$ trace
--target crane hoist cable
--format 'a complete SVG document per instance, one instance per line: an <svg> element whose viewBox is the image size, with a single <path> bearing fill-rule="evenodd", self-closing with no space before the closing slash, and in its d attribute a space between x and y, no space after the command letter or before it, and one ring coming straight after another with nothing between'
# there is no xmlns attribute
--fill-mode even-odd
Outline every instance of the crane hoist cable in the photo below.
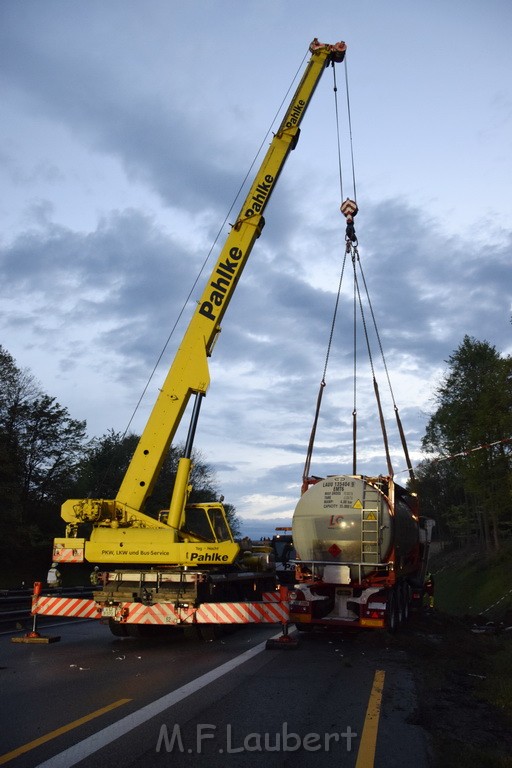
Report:
<svg viewBox="0 0 512 768"><path fill-rule="evenodd" d="M326 375L330 354L339 305L342 285L346 262L347 251L345 248L343 257L335 304L327 347L322 378L320 382L314 417L307 450L303 473L302 486L301 490L303 494L308 488L310 484L310 469L316 433L321 407L323 394L326 384ZM343 201L343 176L342 159L340 135L341 134L339 116L338 91L335 68L333 66L333 83L334 105L337 141L338 167L340 198ZM354 186L354 195L355 193L355 177L353 172ZM352 166L353 164L353 152L352 154Z"/></svg>
<svg viewBox="0 0 512 768"><path fill-rule="evenodd" d="M347 250L345 247L335 304L327 347L322 378L320 382L315 411L306 457L303 473L302 491L303 493L308 489L311 463L323 394L326 384L326 375L338 311L343 279L346 264ZM341 133L340 129L337 80L335 67L333 65L333 83L334 105L336 129L340 199L343 200L343 175L341 145L340 137ZM352 173L354 196L356 188L355 183L354 160L353 152L351 148L352 166ZM348 108L350 140L352 145L352 135L350 113ZM348 80L345 55L346 90L348 103ZM357 205L354 201L354 205L357 212Z"/></svg>
<svg viewBox="0 0 512 768"><path fill-rule="evenodd" d="M357 463L357 306L359 308L370 364L374 391L386 458L388 473L392 477L394 473L389 448L389 444L378 384L376 377L357 271L359 269L366 299L369 308L394 409L399 434L411 482L415 480L414 470L411 462L406 439L393 391L379 331L359 255L357 238L354 225L354 218L358 212L350 103L347 62L345 56L345 75L353 192L353 200L347 197L339 207L346 220L345 243L345 252L328 342L323 374L320 384L313 423L308 446L302 481L302 493L306 491L311 483L310 468L323 394L326 384L326 374L338 310L341 290L347 255L352 256L354 283L353 372L352 450L352 472L356 475ZM343 201L343 181L336 73L333 67L335 109L338 150L338 161L340 194Z"/></svg>

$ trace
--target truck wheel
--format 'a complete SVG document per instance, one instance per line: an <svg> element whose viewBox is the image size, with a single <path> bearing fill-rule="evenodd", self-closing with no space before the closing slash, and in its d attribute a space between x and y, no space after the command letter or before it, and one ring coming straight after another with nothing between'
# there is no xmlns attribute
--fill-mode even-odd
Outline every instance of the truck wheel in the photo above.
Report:
<svg viewBox="0 0 512 768"><path fill-rule="evenodd" d="M295 626L298 631L303 632L312 632L314 628L312 624L308 624L296 623Z"/></svg>
<svg viewBox="0 0 512 768"><path fill-rule="evenodd" d="M128 629L127 625L117 622L110 617L108 626L112 634L117 637L124 637L128 636Z"/></svg>

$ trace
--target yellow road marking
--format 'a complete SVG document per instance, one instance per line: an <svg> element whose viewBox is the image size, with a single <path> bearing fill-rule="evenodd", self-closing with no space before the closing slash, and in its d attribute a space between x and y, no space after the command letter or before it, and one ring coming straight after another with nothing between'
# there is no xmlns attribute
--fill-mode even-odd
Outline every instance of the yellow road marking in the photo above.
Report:
<svg viewBox="0 0 512 768"><path fill-rule="evenodd" d="M118 707L131 701L131 699L121 699L113 703L91 713L68 724L46 734L10 752L0 756L0 765L4 764L29 751L94 719Z"/></svg>
<svg viewBox="0 0 512 768"><path fill-rule="evenodd" d="M355 768L373 768L374 764L377 736L380 714L382 696L384 684L385 672L378 669L375 673L372 689L370 695L367 709Z"/></svg>

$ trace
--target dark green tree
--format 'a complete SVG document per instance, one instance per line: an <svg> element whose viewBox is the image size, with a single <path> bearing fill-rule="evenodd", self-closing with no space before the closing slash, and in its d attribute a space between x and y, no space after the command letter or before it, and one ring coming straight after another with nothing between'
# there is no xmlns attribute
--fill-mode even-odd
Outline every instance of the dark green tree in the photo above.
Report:
<svg viewBox="0 0 512 768"><path fill-rule="evenodd" d="M85 458L80 467L73 493L74 498L97 498L112 499L116 496L127 468L138 442L138 436L132 433L124 435L111 429L102 436L91 440L88 446Z"/></svg>
<svg viewBox="0 0 512 768"><path fill-rule="evenodd" d="M499 548L501 533L512 524L512 462L511 445L506 439L512 435L512 358L500 356L493 345L465 336L461 345L448 359L449 369L437 391L437 409L428 422L423 444L425 451L452 457L452 490L456 484L453 475L458 479L458 503L451 506L451 513L445 510L444 514L460 527L467 514L467 530L474 527L486 547Z"/></svg>
<svg viewBox="0 0 512 768"><path fill-rule="evenodd" d="M420 463L415 472L416 476L415 489L418 493L421 500L421 513L425 516L434 519L436 523L435 536L442 541L451 541L461 545L470 543L475 537L475 520L467 507L465 494L462 479L454 462L447 460L427 460Z"/></svg>
<svg viewBox="0 0 512 768"><path fill-rule="evenodd" d="M44 394L32 376L18 367L13 358L4 348L0 346L0 552L6 563L22 557L26 560L29 553L42 546L49 548L51 537L60 530L59 506L73 480L77 467L82 459L85 439L85 423L71 419L67 410L63 408L52 398Z"/></svg>
<svg viewBox="0 0 512 768"><path fill-rule="evenodd" d="M22 469L21 503L22 523L37 524L45 531L51 534L55 533L55 511L67 494L75 479L83 458L86 440L86 422L72 419L67 409L59 405L54 398L44 394L27 403L18 412L17 437Z"/></svg>
<svg viewBox="0 0 512 768"><path fill-rule="evenodd" d="M32 377L18 368L13 357L0 345L0 522L21 522L23 517L22 510L22 495L23 457L19 440L19 427L21 415L33 398L37 396L38 389Z"/></svg>
<svg viewBox="0 0 512 768"><path fill-rule="evenodd" d="M4 563L34 554L36 547L48 550L53 536L62 534L63 523L60 517L60 505L67 499L88 497L115 498L139 438L134 434L122 435L111 430L101 437L88 441L86 434L86 422L72 419L67 410L44 392L29 373L20 369L11 355L0 345L0 557ZM171 446L145 510L147 514L155 515L168 506L181 450ZM190 501L218 500L219 493L211 467L195 451L192 478L194 490ZM240 526L233 506L226 506L234 533L238 534Z"/></svg>
<svg viewBox="0 0 512 768"><path fill-rule="evenodd" d="M97 498L115 498L139 439L134 433L125 435L111 430L101 437L91 441L88 451L87 459L82 464L75 488L75 497L80 498L90 497ZM171 446L165 459L151 495L147 500L144 513L156 517L161 510L168 509L176 474L179 459L182 454L182 446ZM219 492L212 468L207 464L199 452L195 450L192 457L193 465L191 480L193 488L190 499L191 502L211 501L219 498ZM234 534L238 535L241 526L232 505L225 505L228 518Z"/></svg>

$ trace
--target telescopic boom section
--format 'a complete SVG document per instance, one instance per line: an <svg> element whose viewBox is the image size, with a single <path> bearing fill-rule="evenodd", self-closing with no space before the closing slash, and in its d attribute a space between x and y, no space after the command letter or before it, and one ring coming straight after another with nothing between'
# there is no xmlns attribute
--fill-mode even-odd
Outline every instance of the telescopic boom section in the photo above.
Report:
<svg viewBox="0 0 512 768"><path fill-rule="evenodd" d="M221 329L220 325L252 249L264 226L264 212L289 153L297 143L300 125L324 69L331 63L344 61L346 43L324 44L315 39L310 46L311 56L284 118L269 147L236 220L222 249L193 315L149 418L114 502L101 501L102 506L113 505L118 515L121 510L128 516L134 515L148 524L150 519L141 514L146 497L150 494L170 445L192 394L205 395L210 381L207 359L211 354L216 339ZM159 527L157 521L151 520L152 526ZM69 521L69 506L67 514L62 516ZM183 506L181 499L176 508Z"/></svg>

